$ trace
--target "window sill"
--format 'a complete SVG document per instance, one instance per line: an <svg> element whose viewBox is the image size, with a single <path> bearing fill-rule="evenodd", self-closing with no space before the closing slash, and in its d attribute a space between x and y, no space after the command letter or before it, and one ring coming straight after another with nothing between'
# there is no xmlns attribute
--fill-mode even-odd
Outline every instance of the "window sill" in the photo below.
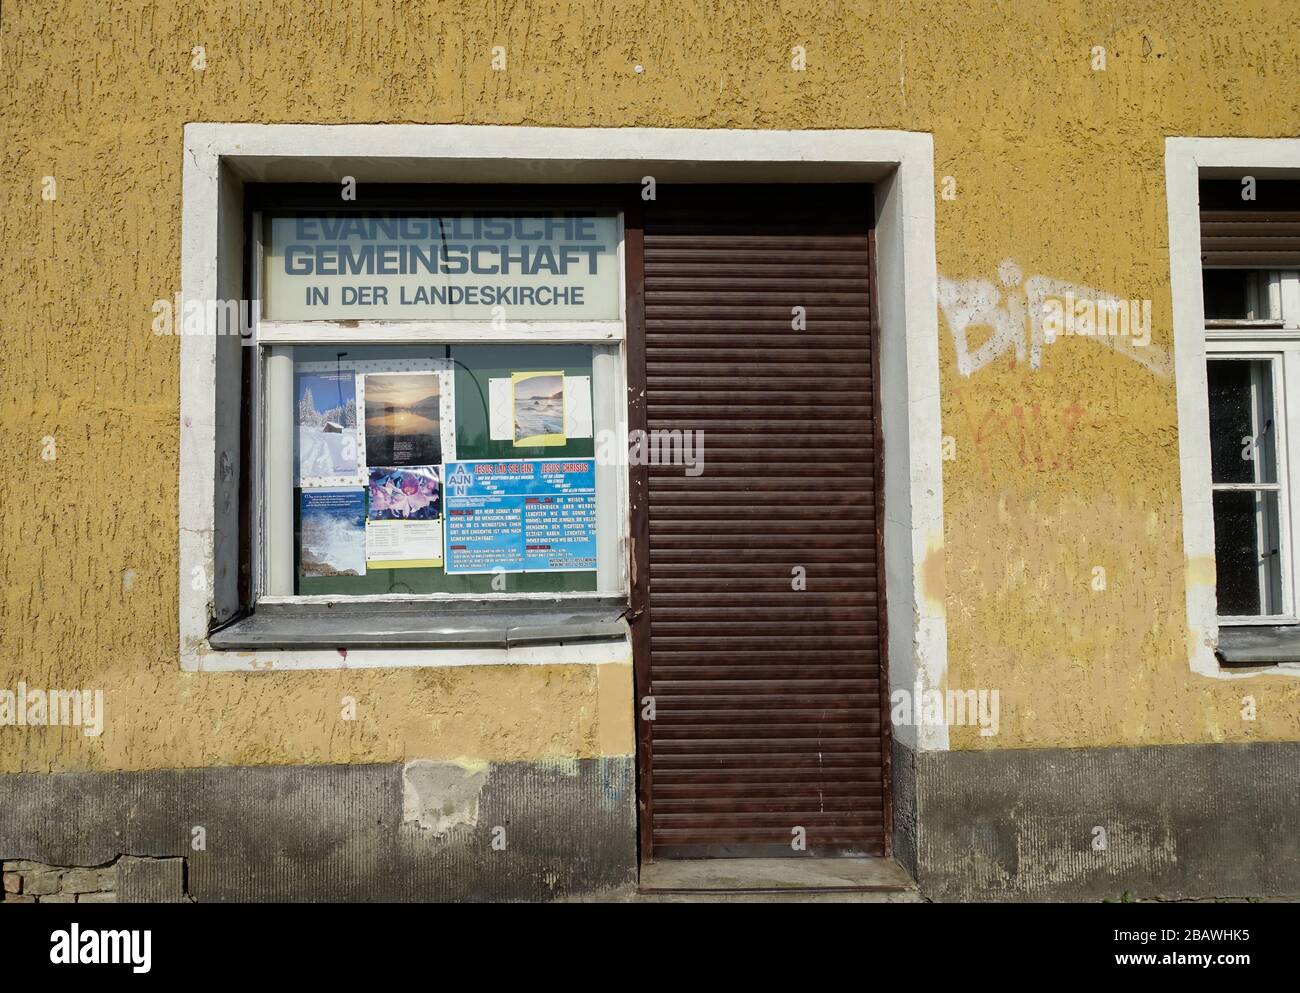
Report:
<svg viewBox="0 0 1300 993"><path fill-rule="evenodd" d="M395 649L415 648L496 649L627 640L626 604L619 596L581 601L564 600L512 601L477 600L432 606L427 603L351 604L340 599L322 604L264 604L252 614L210 634L207 641L213 651L245 651L285 649Z"/></svg>
<svg viewBox="0 0 1300 993"><path fill-rule="evenodd" d="M1225 626L1220 628L1216 653L1222 666L1229 668L1300 663L1300 625L1280 626Z"/></svg>

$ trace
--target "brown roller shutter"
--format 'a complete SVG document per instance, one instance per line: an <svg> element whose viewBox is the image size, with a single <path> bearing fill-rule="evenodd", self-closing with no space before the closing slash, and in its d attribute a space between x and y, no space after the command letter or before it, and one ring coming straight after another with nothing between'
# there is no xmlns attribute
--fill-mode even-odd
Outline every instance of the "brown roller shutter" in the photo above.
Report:
<svg viewBox="0 0 1300 993"><path fill-rule="evenodd" d="M679 466L650 466L645 475L648 540L648 638L640 641L642 690L654 697L655 719L642 724L644 846L651 857L885 854L888 731L884 711L878 438L874 355L870 187L752 187L659 189L657 201L644 205L644 326L645 424L652 431L703 431L704 472L692 478ZM807 329L791 329L795 306L806 311ZM806 831L806 851L791 845L796 827Z"/></svg>
<svg viewBox="0 0 1300 993"><path fill-rule="evenodd" d="M1243 184L1241 179L1205 180L1200 183L1202 262L1208 268L1300 268L1300 181L1256 180L1253 200L1242 200Z"/></svg>

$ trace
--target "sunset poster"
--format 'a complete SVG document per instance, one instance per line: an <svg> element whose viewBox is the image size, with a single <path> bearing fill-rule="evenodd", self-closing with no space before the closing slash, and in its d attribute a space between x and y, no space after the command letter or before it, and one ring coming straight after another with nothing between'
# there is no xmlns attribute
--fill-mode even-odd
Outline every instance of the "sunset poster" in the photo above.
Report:
<svg viewBox="0 0 1300 993"><path fill-rule="evenodd" d="M365 375L363 386L365 419L364 424L366 457L367 465L391 467L437 465L442 459L440 424L440 375L436 372L408 372L404 373L370 373Z"/></svg>

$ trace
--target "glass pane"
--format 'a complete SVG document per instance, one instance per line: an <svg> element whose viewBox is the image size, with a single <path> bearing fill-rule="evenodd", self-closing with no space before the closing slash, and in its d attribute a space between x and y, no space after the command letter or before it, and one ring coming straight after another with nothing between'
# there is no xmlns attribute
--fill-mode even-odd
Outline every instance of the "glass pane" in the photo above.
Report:
<svg viewBox="0 0 1300 993"><path fill-rule="evenodd" d="M1213 493L1218 612L1222 616L1254 616L1279 613L1281 609L1281 581L1278 533L1278 496L1276 492L1221 492Z"/></svg>
<svg viewBox="0 0 1300 993"><path fill-rule="evenodd" d="M1212 466L1212 481L1217 484L1234 483L1275 483L1277 479L1276 450L1276 431L1272 385L1272 363L1268 360L1215 359L1207 362Z"/></svg>
<svg viewBox="0 0 1300 993"><path fill-rule="evenodd" d="M1272 312L1268 271L1244 269L1206 269L1202 272L1205 319L1210 320L1275 320L1279 316Z"/></svg>
<svg viewBox="0 0 1300 993"><path fill-rule="evenodd" d="M439 592L469 594L586 591L597 590L595 505L597 481L592 403L592 347L581 345L525 345L345 346L295 348L295 592L301 596Z"/></svg>

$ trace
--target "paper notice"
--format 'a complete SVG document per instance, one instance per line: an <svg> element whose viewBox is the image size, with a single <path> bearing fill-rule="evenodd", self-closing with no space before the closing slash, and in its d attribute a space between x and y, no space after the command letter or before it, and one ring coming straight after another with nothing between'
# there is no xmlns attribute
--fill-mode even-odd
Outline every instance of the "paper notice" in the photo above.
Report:
<svg viewBox="0 0 1300 993"><path fill-rule="evenodd" d="M490 439L496 441L511 441L513 437L512 404L512 386L510 378L489 378Z"/></svg>
<svg viewBox="0 0 1300 993"><path fill-rule="evenodd" d="M300 576L308 577L364 576L366 572L364 529L366 500L365 490L357 488L302 489L300 507Z"/></svg>
<svg viewBox="0 0 1300 993"><path fill-rule="evenodd" d="M355 373L353 369L317 368L327 363L301 363L296 372L296 461L295 486L340 486L356 483L358 474L358 424Z"/></svg>
<svg viewBox="0 0 1300 993"><path fill-rule="evenodd" d="M595 459L463 461L446 465L446 570L448 575L596 570Z"/></svg>
<svg viewBox="0 0 1300 993"><path fill-rule="evenodd" d="M589 438L593 436L591 383L590 377L584 376L576 377L564 376L564 396L567 436L571 438Z"/></svg>
<svg viewBox="0 0 1300 993"><path fill-rule="evenodd" d="M512 372L513 404L513 443L515 447L555 447L565 445L567 437L567 426L565 422L564 377L562 371L530 372Z"/></svg>
<svg viewBox="0 0 1300 993"><path fill-rule="evenodd" d="M440 518L426 521L390 520L366 521L366 566L371 569L437 567L442 565L442 522Z"/></svg>

